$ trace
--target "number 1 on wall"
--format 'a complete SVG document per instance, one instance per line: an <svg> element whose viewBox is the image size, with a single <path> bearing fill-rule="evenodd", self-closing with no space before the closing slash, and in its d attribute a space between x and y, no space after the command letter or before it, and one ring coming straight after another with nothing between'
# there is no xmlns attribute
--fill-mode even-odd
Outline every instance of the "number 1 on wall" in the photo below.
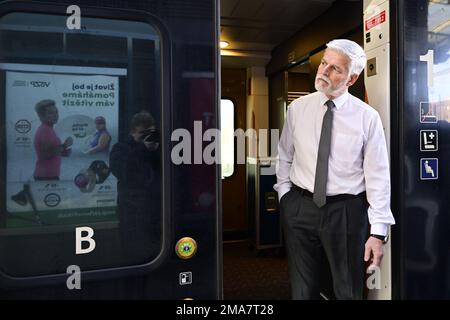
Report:
<svg viewBox="0 0 450 320"><path fill-rule="evenodd" d="M420 57L420 61L424 61L427 62L427 75L428 87L433 87L433 75L434 55L434 51L430 49L429 49L426 55L421 55Z"/></svg>

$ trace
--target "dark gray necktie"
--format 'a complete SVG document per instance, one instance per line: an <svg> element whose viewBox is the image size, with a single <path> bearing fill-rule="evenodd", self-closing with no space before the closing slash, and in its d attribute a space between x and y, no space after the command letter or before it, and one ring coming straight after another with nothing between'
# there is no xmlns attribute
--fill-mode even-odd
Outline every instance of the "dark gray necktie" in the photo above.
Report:
<svg viewBox="0 0 450 320"><path fill-rule="evenodd" d="M326 204L326 188L328 173L328 161L330 152L331 142L331 137L332 123L333 117L332 108L336 105L334 105L333 101L329 100L326 102L327 110L323 118L320 140L319 144L317 162L316 166L315 179L313 199L316 205L320 208Z"/></svg>

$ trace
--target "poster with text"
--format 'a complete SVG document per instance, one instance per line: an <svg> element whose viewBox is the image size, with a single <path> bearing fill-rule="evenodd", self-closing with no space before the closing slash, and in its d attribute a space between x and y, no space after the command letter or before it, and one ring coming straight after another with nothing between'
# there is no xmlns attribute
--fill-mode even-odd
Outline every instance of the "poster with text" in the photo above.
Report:
<svg viewBox="0 0 450 320"><path fill-rule="evenodd" d="M109 152L118 139L119 83L118 76L94 75L83 75L6 71L6 131L7 147L6 190L7 228L43 225L63 225L116 220L117 179L109 171Z"/></svg>

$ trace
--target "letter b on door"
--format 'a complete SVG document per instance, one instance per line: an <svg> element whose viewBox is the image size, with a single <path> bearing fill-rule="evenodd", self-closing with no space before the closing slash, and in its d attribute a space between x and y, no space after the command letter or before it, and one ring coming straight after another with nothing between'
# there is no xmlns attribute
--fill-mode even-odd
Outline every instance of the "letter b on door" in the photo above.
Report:
<svg viewBox="0 0 450 320"><path fill-rule="evenodd" d="M94 230L92 228L88 227L79 227L77 228L76 229L76 254L86 254L91 252L95 249L96 245L95 241L93 238L94 234ZM88 247L83 249L83 242L87 242L88 243ZM83 235L83 233L87 233L87 235Z"/></svg>

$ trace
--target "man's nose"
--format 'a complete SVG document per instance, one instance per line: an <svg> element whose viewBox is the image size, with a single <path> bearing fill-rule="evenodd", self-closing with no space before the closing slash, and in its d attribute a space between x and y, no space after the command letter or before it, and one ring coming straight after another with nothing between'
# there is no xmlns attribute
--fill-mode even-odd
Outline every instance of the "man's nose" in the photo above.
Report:
<svg viewBox="0 0 450 320"><path fill-rule="evenodd" d="M328 76L330 68L328 64L327 66L324 67L322 71L322 75L323 74L326 76Z"/></svg>

